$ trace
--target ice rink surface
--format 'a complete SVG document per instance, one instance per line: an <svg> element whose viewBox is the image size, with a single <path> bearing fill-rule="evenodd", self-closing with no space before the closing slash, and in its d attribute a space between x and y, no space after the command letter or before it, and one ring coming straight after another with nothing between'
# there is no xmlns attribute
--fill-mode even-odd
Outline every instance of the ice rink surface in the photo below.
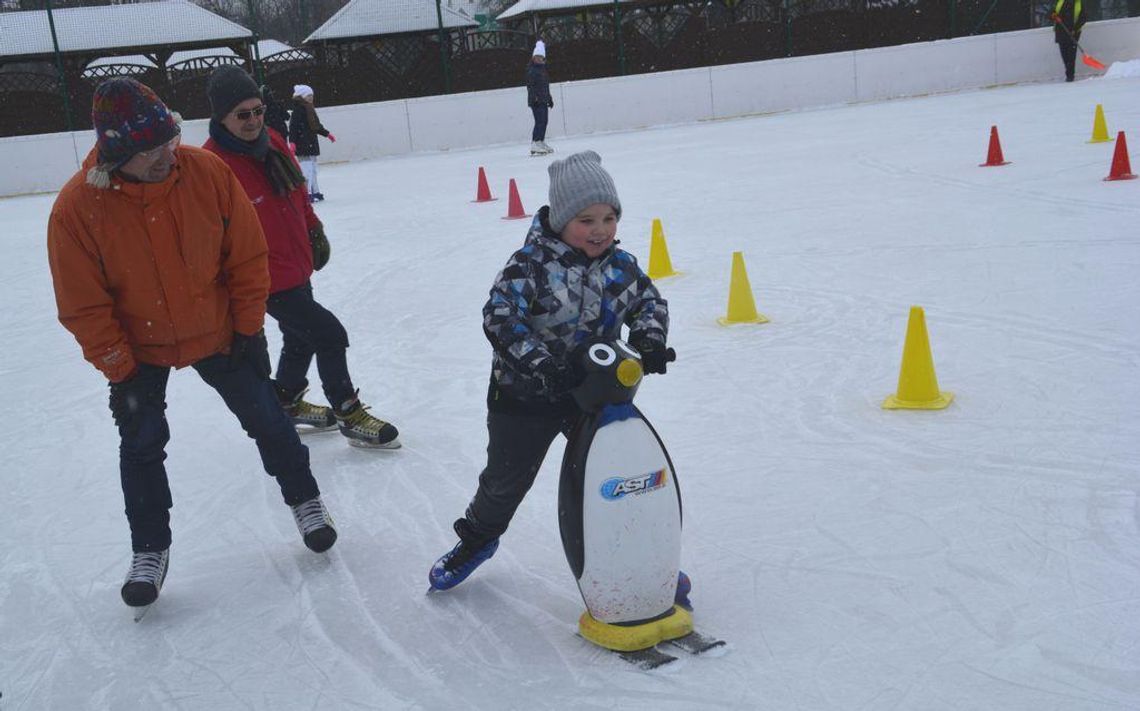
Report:
<svg viewBox="0 0 1140 711"><path fill-rule="evenodd" d="M349 363L364 401L401 429L404 449L385 453L350 448L338 433L305 438L341 540L325 557L307 552L257 453L214 392L187 369L170 379L168 469L174 493L172 565L159 604L137 625L118 596L130 555L106 385L56 319L43 235L53 194L0 200L5 235L2 379L6 401L0 567L0 709L704 709L1129 710L1140 706L1140 181L1105 182L1115 144L1088 144L1095 104L1103 104L1112 136L1123 129L1140 148L1140 77L1012 87L562 140L551 158L528 158L529 117L520 99L519 144L323 167L319 210L332 244L332 263L314 278L317 297L339 315L350 333ZM677 468L685 503L683 566L692 577L697 627L730 640L730 653L719 659L691 658L670 675L637 673L574 635L582 605L560 545L555 504L562 440L555 445L496 556L458 589L426 597L428 566L455 542L449 523L463 512L486 456L485 396L491 351L481 332L481 308L497 271L523 239L528 221L504 221L508 178L516 178L528 211L545 203L548 161L588 147L601 153L625 206L618 237L645 265L652 218L662 219L676 276L658 283L670 306L677 363L642 385L637 402L662 435ZM896 386L909 306L923 305L939 382L957 396L946 411L880 410ZM743 251L763 325L722 327L733 251ZM981 169L991 124L998 125L1008 166ZM477 166L485 166L498 202L472 205Z"/></svg>

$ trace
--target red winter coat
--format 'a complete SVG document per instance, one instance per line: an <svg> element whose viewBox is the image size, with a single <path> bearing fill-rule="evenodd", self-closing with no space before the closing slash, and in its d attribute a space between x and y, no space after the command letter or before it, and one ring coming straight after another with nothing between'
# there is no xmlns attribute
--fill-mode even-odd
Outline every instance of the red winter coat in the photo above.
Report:
<svg viewBox="0 0 1140 711"><path fill-rule="evenodd" d="M249 156L225 150L212 139L207 140L203 147L219 156L230 167L255 207L269 250L270 294L296 287L308 281L313 271L313 255L308 233L310 228L321 224L308 202L306 186L302 185L286 196L277 196L265 172L264 164ZM271 147L286 155L290 153L282 137L274 131L268 130Z"/></svg>

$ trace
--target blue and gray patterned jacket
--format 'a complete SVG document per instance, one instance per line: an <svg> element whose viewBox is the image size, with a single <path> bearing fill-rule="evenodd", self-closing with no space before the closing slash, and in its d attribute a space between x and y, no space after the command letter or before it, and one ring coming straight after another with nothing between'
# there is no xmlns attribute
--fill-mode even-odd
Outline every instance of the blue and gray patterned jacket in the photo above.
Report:
<svg viewBox="0 0 1140 711"><path fill-rule="evenodd" d="M594 260L566 244L545 224L549 208L543 206L532 222L523 247L514 253L496 279L483 310L485 334L493 346L492 378L503 391L520 400L558 400L566 393L552 392L536 370L545 359L554 358L563 361L578 344L592 337L622 338L622 323L641 338L647 337L665 343L668 329L667 302L639 266L634 256L614 246Z"/></svg>

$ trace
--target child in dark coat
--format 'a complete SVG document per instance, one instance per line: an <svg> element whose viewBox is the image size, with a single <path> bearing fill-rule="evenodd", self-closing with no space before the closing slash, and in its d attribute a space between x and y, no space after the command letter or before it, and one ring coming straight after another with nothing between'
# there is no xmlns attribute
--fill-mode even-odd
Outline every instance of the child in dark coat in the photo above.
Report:
<svg viewBox="0 0 1140 711"><path fill-rule="evenodd" d="M622 209L614 184L594 151L586 151L550 164L550 204L540 209L527 234L525 245L513 254L494 283L484 310L484 331L494 350L488 398L488 459L473 500L453 526L461 541L434 564L428 576L433 589L446 590L460 583L494 553L515 512L531 486L551 443L559 433L567 434L581 413L569 392L580 382L567 359L578 345L594 337L620 338L623 323L630 328L629 341L642 353L645 373L665 373L668 356L666 344L668 325L667 304L632 255L617 247L615 236Z"/></svg>
<svg viewBox="0 0 1140 711"><path fill-rule="evenodd" d="M301 84L294 87L293 107L289 124L288 138L308 184L310 202L322 201L324 197L319 187L318 178L318 158L320 154L318 136L324 136L335 144L336 137L322 125L314 107L314 92L310 86Z"/></svg>
<svg viewBox="0 0 1140 711"><path fill-rule="evenodd" d="M532 134L531 155L545 155L553 152L552 148L545 143L545 136L550 110L554 104L550 91L549 79L545 62L546 49L543 40L538 40L533 51L531 60L527 68L526 79L528 98L528 105L531 109L534 119Z"/></svg>

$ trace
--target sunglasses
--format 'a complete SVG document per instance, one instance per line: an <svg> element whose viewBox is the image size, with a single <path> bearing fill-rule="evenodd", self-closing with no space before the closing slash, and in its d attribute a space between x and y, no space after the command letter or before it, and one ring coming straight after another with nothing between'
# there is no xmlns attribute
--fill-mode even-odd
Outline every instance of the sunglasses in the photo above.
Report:
<svg viewBox="0 0 1140 711"><path fill-rule="evenodd" d="M234 116L240 121L248 121L254 116L261 117L265 112L267 108L263 105L251 109L234 112Z"/></svg>
<svg viewBox="0 0 1140 711"><path fill-rule="evenodd" d="M145 151L141 151L136 154L145 160L150 161L156 159L164 152L172 152L180 145L181 136L177 135L169 141L157 147Z"/></svg>

